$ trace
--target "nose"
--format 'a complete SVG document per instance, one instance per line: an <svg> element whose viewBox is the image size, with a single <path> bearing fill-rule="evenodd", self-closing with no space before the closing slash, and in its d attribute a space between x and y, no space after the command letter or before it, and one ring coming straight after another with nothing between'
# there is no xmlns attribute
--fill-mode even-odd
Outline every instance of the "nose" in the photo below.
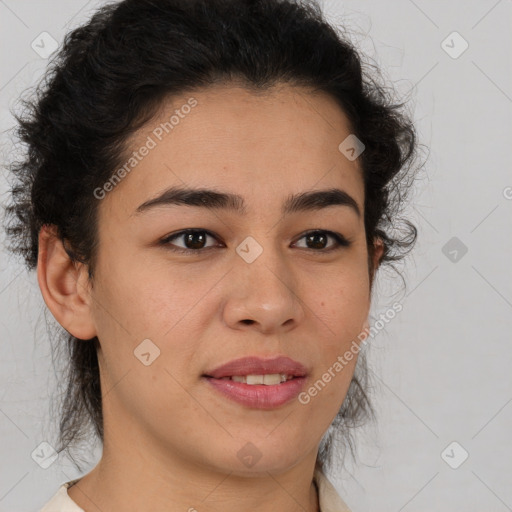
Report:
<svg viewBox="0 0 512 512"><path fill-rule="evenodd" d="M241 258L237 258L234 271L231 275L228 295L225 301L223 313L224 320L229 327L239 330L253 329L265 334L282 333L295 328L300 324L304 316L303 302L300 296L299 284L293 273L277 255L272 255L270 249L264 251L254 262L248 263Z"/></svg>

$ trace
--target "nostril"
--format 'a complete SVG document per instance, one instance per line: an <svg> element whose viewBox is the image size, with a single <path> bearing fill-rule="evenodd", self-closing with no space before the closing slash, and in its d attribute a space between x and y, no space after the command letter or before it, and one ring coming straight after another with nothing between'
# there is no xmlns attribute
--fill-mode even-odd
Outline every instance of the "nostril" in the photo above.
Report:
<svg viewBox="0 0 512 512"><path fill-rule="evenodd" d="M254 321L249 319L244 319L246 320L242 320L243 323L247 325L250 325L254 323Z"/></svg>

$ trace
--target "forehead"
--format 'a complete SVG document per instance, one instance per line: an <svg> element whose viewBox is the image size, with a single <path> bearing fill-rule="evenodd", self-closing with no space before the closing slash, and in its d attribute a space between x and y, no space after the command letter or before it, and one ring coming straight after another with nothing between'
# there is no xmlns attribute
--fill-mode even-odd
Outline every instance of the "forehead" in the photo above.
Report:
<svg viewBox="0 0 512 512"><path fill-rule="evenodd" d="M333 97L323 93L314 93L304 88L283 84L266 91L252 91L240 86L223 84L176 96L163 103L156 116L131 137L128 143L129 149L122 164L127 170L102 202L100 209L118 212L121 216L132 215L139 205L172 186L214 188L239 194L247 198L247 207L250 212L252 203L260 208L263 201L268 207L276 201L280 207L284 195L320 188L339 187L355 198L362 211L364 199L364 186L358 160L350 161L339 150L340 143L352 133L348 119Z"/></svg>

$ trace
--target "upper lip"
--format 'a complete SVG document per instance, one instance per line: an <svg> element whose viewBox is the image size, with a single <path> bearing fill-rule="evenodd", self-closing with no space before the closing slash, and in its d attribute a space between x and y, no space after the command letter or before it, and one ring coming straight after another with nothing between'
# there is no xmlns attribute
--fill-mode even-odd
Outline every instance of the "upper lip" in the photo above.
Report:
<svg viewBox="0 0 512 512"><path fill-rule="evenodd" d="M206 376L212 377L218 379L224 377L254 375L279 374L290 375L296 377L301 377L306 376L308 372L304 365L286 356L281 356L269 359L254 356L233 360L205 373Z"/></svg>

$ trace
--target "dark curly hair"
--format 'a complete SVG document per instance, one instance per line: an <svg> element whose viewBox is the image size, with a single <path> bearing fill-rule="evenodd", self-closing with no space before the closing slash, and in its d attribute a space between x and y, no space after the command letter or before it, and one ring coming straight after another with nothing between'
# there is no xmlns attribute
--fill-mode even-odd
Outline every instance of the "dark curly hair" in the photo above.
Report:
<svg viewBox="0 0 512 512"><path fill-rule="evenodd" d="M364 217L369 258L368 265L372 283L374 242L379 237L385 246L381 262L393 268L411 250L417 238L417 230L411 222L399 216L419 166L415 166L419 146L410 114L403 108L406 102L394 103L394 91L382 83L380 70L373 64L366 63L343 30L329 25L315 0L126 0L100 7L86 24L68 33L60 50L52 57L43 80L27 99L22 99L16 135L26 148L21 159L9 165L12 179L10 204L6 205L6 231L11 252L22 257L30 271L38 265L38 233L43 225L54 225L72 260L86 264L92 281L97 250L97 211L99 200L93 194L125 160L129 137L151 119L165 100L175 95L237 80L253 91L264 91L274 85L286 83L325 92L335 99L348 117L353 132L366 147L360 158L365 187ZM92 434L103 443L102 405L97 354L99 339L79 340L58 325L59 350L66 346L67 386L60 402L59 451L68 450ZM343 447L349 445L353 454L350 429L375 416L368 394L368 369L362 352L343 405L321 444L316 463L322 467L332 464L333 441L339 434Z"/></svg>

